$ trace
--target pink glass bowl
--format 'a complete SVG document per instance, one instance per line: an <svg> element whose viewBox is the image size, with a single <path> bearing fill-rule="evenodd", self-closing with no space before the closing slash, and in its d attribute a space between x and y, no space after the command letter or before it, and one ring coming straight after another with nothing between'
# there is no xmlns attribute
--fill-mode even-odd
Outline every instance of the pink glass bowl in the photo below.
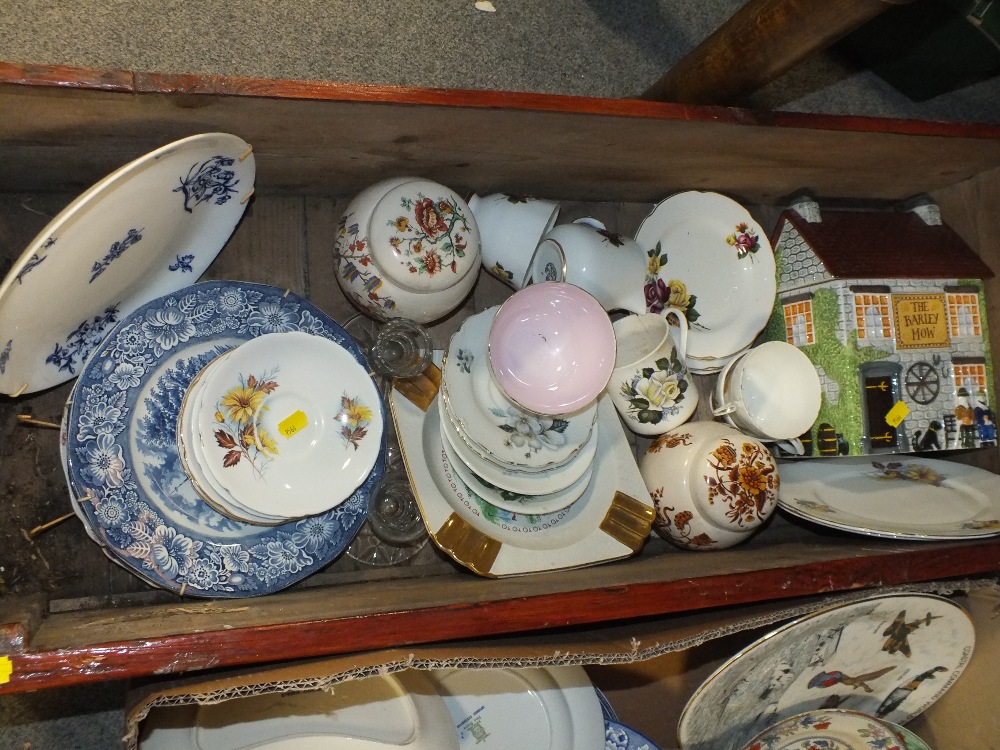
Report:
<svg viewBox="0 0 1000 750"><path fill-rule="evenodd" d="M552 416L566 415L582 409L594 401L606 387L614 367L616 349L614 332L608 314L594 297L576 286L562 282L546 282L531 285L515 293L500 306L490 328L488 356L494 381L505 396L526 411Z"/></svg>

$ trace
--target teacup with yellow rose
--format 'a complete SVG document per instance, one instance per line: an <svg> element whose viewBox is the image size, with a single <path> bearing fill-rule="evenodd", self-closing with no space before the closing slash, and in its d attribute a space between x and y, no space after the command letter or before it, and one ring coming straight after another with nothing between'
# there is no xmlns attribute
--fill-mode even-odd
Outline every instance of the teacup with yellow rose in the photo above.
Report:
<svg viewBox="0 0 1000 750"><path fill-rule="evenodd" d="M628 428L640 435L659 435L669 431L689 420L696 410L699 394L685 362L688 326L684 311L676 307L665 307L656 312L624 316L613 323L616 340L615 366L607 390L620 415Z"/></svg>

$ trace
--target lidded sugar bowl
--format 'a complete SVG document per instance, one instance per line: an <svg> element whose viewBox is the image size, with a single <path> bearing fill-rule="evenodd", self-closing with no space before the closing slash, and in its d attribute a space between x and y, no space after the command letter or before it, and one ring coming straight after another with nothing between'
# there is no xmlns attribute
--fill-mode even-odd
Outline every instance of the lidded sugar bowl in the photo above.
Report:
<svg viewBox="0 0 1000 750"><path fill-rule="evenodd" d="M661 537L683 548L702 551L722 549L741 543L754 534L773 513L777 504L779 480L776 462L763 443L719 422L690 422L660 436L651 444L639 463L640 472L651 494L656 510L653 529Z"/></svg>
<svg viewBox="0 0 1000 750"><path fill-rule="evenodd" d="M334 247L337 281L347 297L366 313L378 319L407 318L420 323L428 323L444 316L460 306L476 282L481 264L480 237L475 219L465 200L451 189L429 180L413 177L398 177L384 180L365 188L352 199L341 218Z"/></svg>

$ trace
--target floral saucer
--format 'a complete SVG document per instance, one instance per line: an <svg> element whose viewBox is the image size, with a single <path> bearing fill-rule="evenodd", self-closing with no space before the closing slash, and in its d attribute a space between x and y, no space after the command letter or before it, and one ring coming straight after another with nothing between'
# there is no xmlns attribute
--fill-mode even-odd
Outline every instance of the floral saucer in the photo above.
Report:
<svg viewBox="0 0 1000 750"><path fill-rule="evenodd" d="M531 473L501 467L477 454L464 437L458 431L447 408L447 393L443 388L438 395L436 406L440 413L442 433L460 459L481 478L505 491L523 494L545 495L565 490L579 480L590 468L600 441L599 424L595 424L591 439L574 459L558 467Z"/></svg>
<svg viewBox="0 0 1000 750"><path fill-rule="evenodd" d="M442 375L452 419L458 432L485 457L502 465L529 471L558 467L573 459L590 438L596 418L596 402L569 416L557 418L537 416L524 411L507 399L493 383L488 360L487 343L491 325L499 306L495 306L466 319L459 330L451 337Z"/></svg>
<svg viewBox="0 0 1000 750"><path fill-rule="evenodd" d="M452 470L442 447L441 427L443 414L433 406L426 412L393 392L390 401L406 466L425 524L435 544L458 563L483 576L498 577L591 565L629 556L640 549L648 537L653 518L652 503L613 405L602 398L598 421L603 435L602 450L595 456L592 479L583 495L567 508L546 516L537 517L501 510L473 496Z"/></svg>
<svg viewBox="0 0 1000 750"><path fill-rule="evenodd" d="M207 133L175 141L122 167L88 189L58 214L27 247L0 286L0 393L19 395L45 389L76 377L91 354L112 327L145 302L188 285L203 273L231 236L254 189L255 165L250 145L238 137L223 133ZM40 301L59 301L40 312Z"/></svg>
<svg viewBox="0 0 1000 750"><path fill-rule="evenodd" d="M649 257L646 275L646 297L649 310L655 312L671 305L685 310L689 326L687 356L689 369L697 373L717 372L725 363L733 354L750 345L770 317L776 294L776 270L774 257L767 235L753 219L746 208L726 196L711 192L685 191L662 200L643 221L636 234L636 240L646 248Z"/></svg>
<svg viewBox="0 0 1000 750"><path fill-rule="evenodd" d="M72 485L81 496L89 495L90 501L81 504L89 522L105 549L135 574L154 585L186 595L225 598L263 595L285 588L326 565L345 550L366 518L368 498L384 470L384 445L372 473L350 499L326 513L272 527L253 526L235 521L209 507L193 488L181 466L176 441L176 426L182 395L196 373L219 354L263 333L298 330L329 338L348 350L356 363L366 364L362 352L336 323L308 301L283 289L243 282L215 281L199 283L147 303L126 317L100 345L88 361L75 388L68 422L67 451Z"/></svg>
<svg viewBox="0 0 1000 750"><path fill-rule="evenodd" d="M567 488L553 493L534 495L512 492L499 488L480 477L456 455L449 441L442 434L442 447L453 470L470 491L500 509L516 514L546 514L555 512L567 507L574 502L583 494L592 478L593 466L588 467L583 476Z"/></svg>
<svg viewBox="0 0 1000 750"><path fill-rule="evenodd" d="M255 513L293 519L324 512L348 498L369 475L380 452L383 416L379 392L367 370L338 342L300 331L265 334L240 345L206 375L192 422L208 463L202 467L242 505Z"/></svg>
<svg viewBox="0 0 1000 750"><path fill-rule="evenodd" d="M241 522L262 525L280 525L290 519L274 515L257 513L244 506L204 468L208 465L202 441L196 434L191 416L200 413L202 408L202 386L208 373L237 348L233 348L214 359L197 374L185 391L178 418L177 437L178 453L181 465L196 492L211 506L220 513Z"/></svg>

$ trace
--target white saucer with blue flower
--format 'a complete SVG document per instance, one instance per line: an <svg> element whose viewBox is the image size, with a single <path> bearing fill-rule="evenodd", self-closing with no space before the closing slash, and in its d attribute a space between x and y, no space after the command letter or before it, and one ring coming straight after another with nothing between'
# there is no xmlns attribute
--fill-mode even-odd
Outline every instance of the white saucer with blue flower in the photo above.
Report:
<svg viewBox="0 0 1000 750"><path fill-rule="evenodd" d="M305 299L283 289L245 282L214 281L199 283L151 301L134 311L95 349L76 384L68 421L67 450L71 483L80 496L89 495L90 501L81 504L87 519L104 548L133 573L155 586L192 596L227 598L263 595L285 588L328 564L346 549L366 518L369 496L384 472L384 442L372 472L350 498L328 512L275 526L259 526L238 522L213 509L196 492L181 465L176 438L181 399L194 376L216 356L256 337L271 332L301 331L337 342L364 368L364 354L338 324Z"/></svg>
<svg viewBox="0 0 1000 750"><path fill-rule="evenodd" d="M52 387L78 376L86 360L113 327L143 303L186 286L199 278L225 245L242 216L254 188L255 166L251 146L239 137L224 133L206 133L185 138L153 151L110 174L76 198L39 233L14 264L0 288L0 394L21 395ZM59 301L40 310L40 301Z"/></svg>
<svg viewBox="0 0 1000 750"><path fill-rule="evenodd" d="M293 519L324 512L347 499L369 474L379 456L383 423L379 392L369 372L338 343L303 331L264 334L237 347L204 377L197 413L191 416L196 438L201 440L207 464L203 468L241 504L255 513Z"/></svg>

